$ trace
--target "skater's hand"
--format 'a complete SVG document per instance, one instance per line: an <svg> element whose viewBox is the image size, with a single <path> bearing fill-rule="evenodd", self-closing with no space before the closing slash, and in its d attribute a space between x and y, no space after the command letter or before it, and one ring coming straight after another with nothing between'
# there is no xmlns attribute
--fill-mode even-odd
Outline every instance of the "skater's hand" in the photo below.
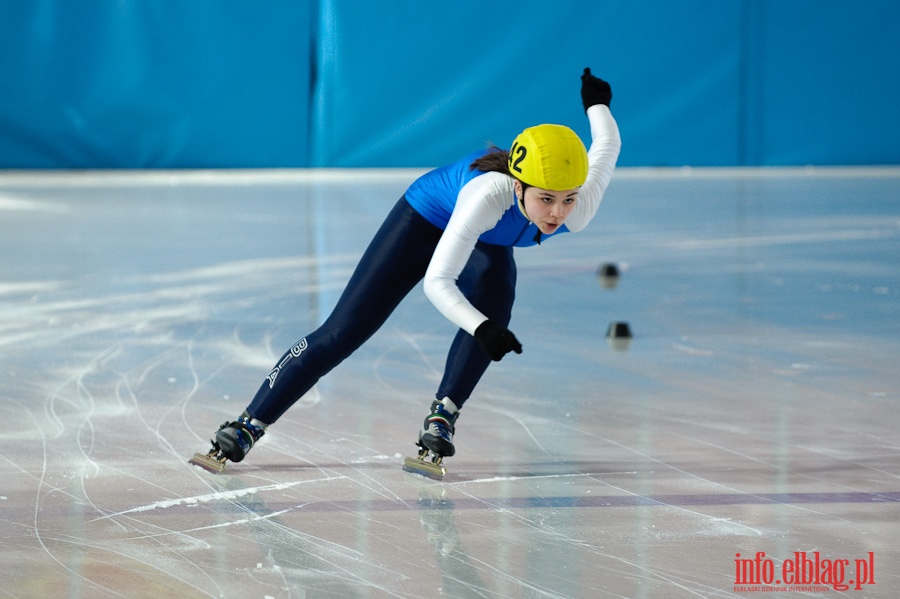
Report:
<svg viewBox="0 0 900 599"><path fill-rule="evenodd" d="M522 352L522 346L511 331L502 325L495 321L487 320L478 327L475 332L475 337L480 343L482 347L489 357L494 361L499 361L509 352L514 351L520 355Z"/></svg>
<svg viewBox="0 0 900 599"><path fill-rule="evenodd" d="M605 81L591 74L590 68L585 68L581 78L582 84L581 91L581 95L585 112L592 106L600 104L610 106L612 95L610 84Z"/></svg>

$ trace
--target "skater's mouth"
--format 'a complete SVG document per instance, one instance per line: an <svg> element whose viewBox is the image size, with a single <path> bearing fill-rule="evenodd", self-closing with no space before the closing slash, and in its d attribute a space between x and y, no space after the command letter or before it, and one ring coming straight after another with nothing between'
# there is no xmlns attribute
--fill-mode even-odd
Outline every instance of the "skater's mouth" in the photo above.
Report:
<svg viewBox="0 0 900 599"><path fill-rule="evenodd" d="M553 223L545 221L544 220L543 226L544 224L544 232L551 232L556 230L560 225L559 223Z"/></svg>

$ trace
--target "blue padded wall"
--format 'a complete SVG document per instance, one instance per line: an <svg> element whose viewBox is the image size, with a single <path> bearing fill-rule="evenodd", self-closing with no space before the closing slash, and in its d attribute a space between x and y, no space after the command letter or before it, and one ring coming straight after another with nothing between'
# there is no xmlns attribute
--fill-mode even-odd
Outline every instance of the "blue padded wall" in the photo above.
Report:
<svg viewBox="0 0 900 599"><path fill-rule="evenodd" d="M121 1L73 2L66 0L0 0L0 166L7 168L275 167L304 165L307 161L310 75L311 68L310 5L289 0L249 2L242 0L192 0L188 2Z"/></svg>
<svg viewBox="0 0 900 599"><path fill-rule="evenodd" d="M738 67L740 6L715 0L696 1L688 13L678 2L560 2L551 11L544 2L492 3L469 0L453 2L457 10L435 10L432 4L409 0L385 3L355 3L339 0L326 0L320 18L324 40L314 121L313 163L319 165L356 166L431 165L445 162L491 141L506 148L521 128L543 122L565 123L586 137L588 132L579 93L581 72L586 65L613 83L613 107L624 137L623 164L733 164L736 159ZM700 18L705 25L687 36L671 24Z"/></svg>
<svg viewBox="0 0 900 599"><path fill-rule="evenodd" d="M487 2L471 0L438 3L415 0L265 0L194 0L187 2L108 0L81 4L62 0L0 0L0 168L432 167L491 142L505 147L521 128L540 122L562 122L588 136L578 91L580 70L587 65L613 83L613 109L623 133L622 166L678 166L900 164L900 112L894 107L900 92L900 3L890 0L614 0Z"/></svg>

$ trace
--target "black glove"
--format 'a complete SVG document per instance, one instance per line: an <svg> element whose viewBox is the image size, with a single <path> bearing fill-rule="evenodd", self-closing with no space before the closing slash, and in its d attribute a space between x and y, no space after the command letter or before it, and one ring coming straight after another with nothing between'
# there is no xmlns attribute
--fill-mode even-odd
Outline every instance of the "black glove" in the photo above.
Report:
<svg viewBox="0 0 900 599"><path fill-rule="evenodd" d="M592 106L600 104L609 106L612 96L611 87L607 82L591 74L590 68L585 68L581 78L582 83L581 92L582 99L585 112Z"/></svg>
<svg viewBox="0 0 900 599"><path fill-rule="evenodd" d="M494 361L500 361L505 355L511 351L522 354L522 346L511 331L496 321L488 320L479 325L474 336L480 343L487 355Z"/></svg>

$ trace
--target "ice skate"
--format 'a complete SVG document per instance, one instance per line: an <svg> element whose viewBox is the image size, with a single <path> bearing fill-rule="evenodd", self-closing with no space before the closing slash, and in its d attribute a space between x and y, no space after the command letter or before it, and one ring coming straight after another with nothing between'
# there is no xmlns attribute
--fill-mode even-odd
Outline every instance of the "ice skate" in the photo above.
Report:
<svg viewBox="0 0 900 599"><path fill-rule="evenodd" d="M266 425L250 417L245 411L238 420L222 424L211 441L213 448L206 454L196 453L188 462L213 473L221 473L225 468L228 460L235 462L241 462L249 451L264 434Z"/></svg>
<svg viewBox="0 0 900 599"><path fill-rule="evenodd" d="M455 423L458 417L458 410L450 398L444 398L442 401L433 401L430 414L425 419L417 444L419 451L416 458L405 457L403 470L437 480L442 480L446 472L443 463L443 458L453 456L455 452L455 447L453 443L453 435L455 431Z"/></svg>

